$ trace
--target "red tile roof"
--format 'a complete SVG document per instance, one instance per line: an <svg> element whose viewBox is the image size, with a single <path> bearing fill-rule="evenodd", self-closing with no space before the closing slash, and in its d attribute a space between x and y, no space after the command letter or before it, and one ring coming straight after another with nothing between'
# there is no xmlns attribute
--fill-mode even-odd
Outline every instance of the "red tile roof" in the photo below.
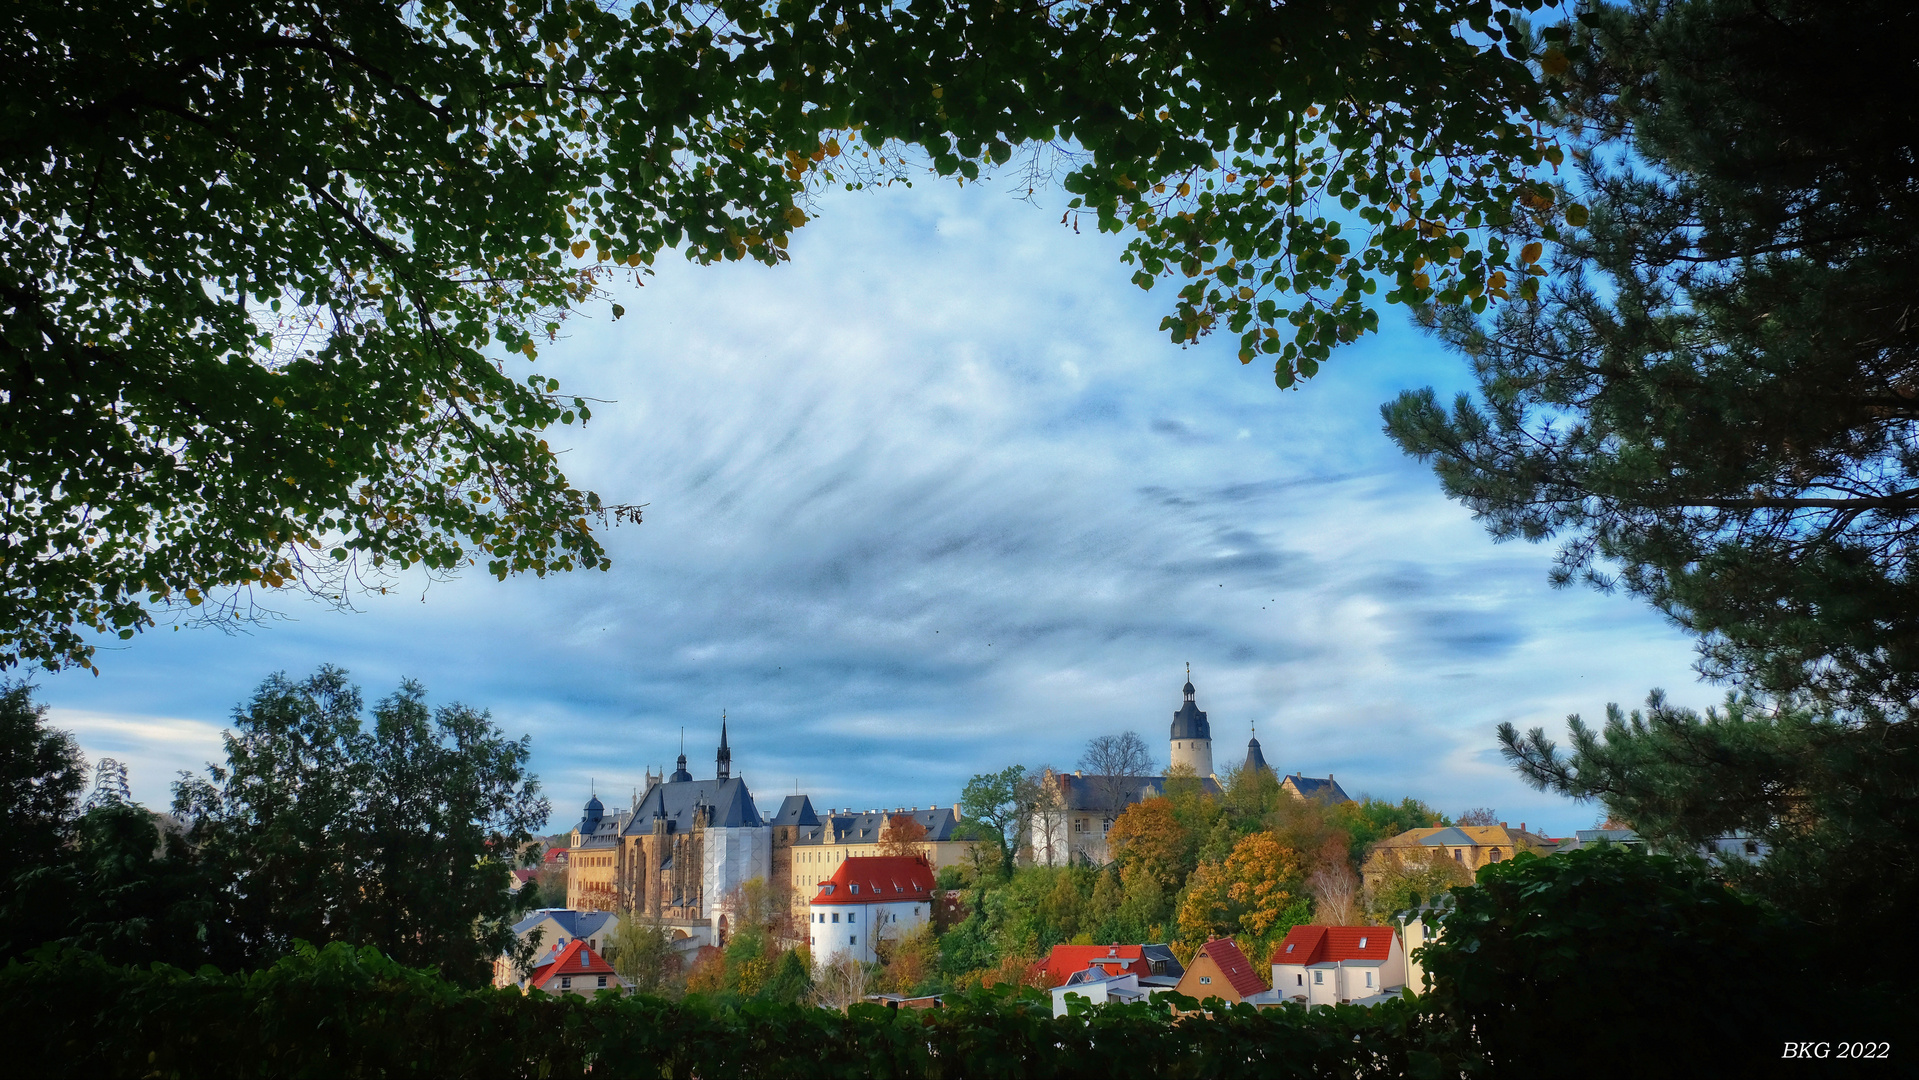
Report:
<svg viewBox="0 0 1919 1080"><path fill-rule="evenodd" d="M595 951L586 943L576 939L559 952L552 962L540 965L534 969L530 982L534 986L543 988L548 979L563 976L579 976L614 975L614 969Z"/></svg>
<svg viewBox="0 0 1919 1080"><path fill-rule="evenodd" d="M1274 964L1311 964L1354 960L1383 961L1387 959L1395 933L1392 928L1380 926L1303 926L1295 926L1275 949L1270 962Z"/></svg>
<svg viewBox="0 0 1919 1080"><path fill-rule="evenodd" d="M832 876L820 884L818 893L811 903L835 905L884 903L915 900L930 902L936 887L935 874L924 860L918 857L875 856L849 858L840 864Z"/></svg>
<svg viewBox="0 0 1919 1080"><path fill-rule="evenodd" d="M1236 992L1243 998L1267 989L1264 981L1234 942L1229 939L1217 939L1208 942L1199 949L1199 955L1210 957L1218 966Z"/></svg>
<svg viewBox="0 0 1919 1080"><path fill-rule="evenodd" d="M1131 973L1142 976L1151 975L1150 962L1144 958L1142 945L1097 945L1091 946L1055 945L1048 957L1033 965L1030 971L1035 974L1044 971L1052 981L1052 986L1062 985L1070 975L1095 965L1114 974Z"/></svg>

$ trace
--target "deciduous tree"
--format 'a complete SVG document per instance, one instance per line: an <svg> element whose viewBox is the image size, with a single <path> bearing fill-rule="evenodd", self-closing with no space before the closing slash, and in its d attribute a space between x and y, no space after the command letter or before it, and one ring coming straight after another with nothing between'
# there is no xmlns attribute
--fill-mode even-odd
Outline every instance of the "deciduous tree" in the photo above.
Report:
<svg viewBox="0 0 1919 1080"><path fill-rule="evenodd" d="M507 888L509 863L547 819L549 806L527 768L529 740L507 740L486 714L458 704L429 709L422 687L410 681L375 706L369 726L361 719L362 696L339 668L326 667L302 682L272 675L234 716L234 730L224 735L228 763L176 784L175 812L191 824L190 838L204 853L249 966L285 954L296 940L373 945L402 963L437 966L451 979L480 983L512 936L510 920L520 906Z"/></svg>
<svg viewBox="0 0 1919 1080"><path fill-rule="evenodd" d="M903 179L908 149L939 175L970 179L1001 166L1036 190L1058 176L1071 197L1065 218L1130 235L1136 283L1184 279L1164 329L1178 343L1222 327L1239 336L1241 359L1270 358L1281 387L1313 375L1334 346L1377 328L1376 287L1389 303L1530 296L1529 258L1489 228L1521 217L1550 234L1564 200L1535 170L1559 154L1541 130L1551 96L1528 64L1564 62L1529 37L1520 0L1364 0L1339 6L1174 2L989 5L646 0L609 6L572 0L231 0L145 5L18 0L0 29L0 99L8 102L0 181L11 194L0 235L0 454L11 491L0 507L0 663L92 664L92 634L132 636L171 610L217 619L250 615L256 591L298 586L339 603L390 567L538 574L608 564L592 522L614 508L569 483L542 432L588 418L589 404L529 366L566 316L676 247L695 260L779 260L818 189Z"/></svg>

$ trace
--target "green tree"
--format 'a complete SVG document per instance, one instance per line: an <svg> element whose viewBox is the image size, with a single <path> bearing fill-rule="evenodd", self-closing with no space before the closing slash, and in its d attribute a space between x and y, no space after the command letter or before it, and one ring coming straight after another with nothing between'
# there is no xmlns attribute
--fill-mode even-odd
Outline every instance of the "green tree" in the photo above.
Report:
<svg viewBox="0 0 1919 1080"><path fill-rule="evenodd" d="M1618 847L1597 847L1545 858L1526 855L1481 869L1477 887L1453 889L1455 907L1425 962L1434 985L1428 1001L1460 1032L1470 1033L1484 1066L1474 1071L1497 1077L1686 1076L1735 1070L1769 1076L1782 1039L1810 1038L1823 1024L1843 1031L1826 997L1834 988L1808 963L1819 951L1771 907L1713 880L1698 862L1635 854ZM1781 984L1801 988L1805 1000L1782 1015L1775 996ZM1773 1037L1757 1041L1751 1033L1764 1030Z"/></svg>
<svg viewBox="0 0 1919 1080"><path fill-rule="evenodd" d="M1396 803L1363 796L1359 799L1327 807L1327 815L1330 822L1347 833L1349 840L1349 857L1353 868L1361 866L1368 850L1373 844L1414 829L1450 824L1444 815L1409 796Z"/></svg>
<svg viewBox="0 0 1919 1080"><path fill-rule="evenodd" d="M508 889L510 853L521 852L550 810L528 770L529 740L508 740L484 713L457 704L429 711L422 687L410 681L375 707L370 727L361 718L362 698L341 669L326 667L302 682L272 675L234 716L235 730L224 735L228 763L176 784L175 813L192 823L190 838L205 853L252 965L289 952L295 939L372 945L405 964L436 966L458 982L484 982L492 960L512 941L511 919L522 904Z"/></svg>
<svg viewBox="0 0 1919 1080"><path fill-rule="evenodd" d="M1003 876L1010 873L1014 857L1024 837L1027 823L1027 799L1023 797L1025 768L1014 764L996 773L976 775L962 789L960 800L962 819L954 834L992 846L990 850L997 856L996 863L987 868L993 873Z"/></svg>
<svg viewBox="0 0 1919 1080"><path fill-rule="evenodd" d="M625 984L637 993L662 994L680 969L679 957L673 947L671 933L660 920L629 912L621 917L618 925L606 941L603 953Z"/></svg>
<svg viewBox="0 0 1919 1080"><path fill-rule="evenodd" d="M1910 723L1864 724L1803 701L1772 702L1737 696L1703 714L1671 705L1656 692L1641 712L1610 706L1602 729L1570 716L1571 750L1565 754L1538 728L1523 738L1508 724L1499 729L1506 754L1535 787L1598 803L1656 845L1681 852L1727 833L1754 837L1771 850L1761 862L1729 858L1720 873L1840 939L1863 923L1896 917L1919 900L1919 770L1909 763L1919 754L1919 739ZM1889 955L1912 959L1919 950L1894 939L1875 949L1871 969L1877 970Z"/></svg>
<svg viewBox="0 0 1919 1080"><path fill-rule="evenodd" d="M1604 739L1575 723L1573 758L1561 764L1544 732L1500 731L1505 749L1535 783L1594 798L1660 837L1695 839L1731 828L1777 838L1789 853L1752 881L1792 909L1833 928L1906 908L1919 878L1905 852L1919 848L1919 822L1908 808L1919 781L1909 726L1919 697L1919 583L1911 564L1919 512L1919 336L1906 312L1919 279L1919 205L1904 196L1918 177L1905 75L1919 53L1909 5L1880 1L1846 5L1691 0L1594 5L1571 30L1565 123L1577 136L1575 181L1592 208L1588 225L1561 237L1539 302L1510 305L1489 321L1452 308L1434 311L1431 325L1473 361L1480 390L1445 409L1429 391L1406 394L1383 410L1388 431L1408 452L1433 461L1446 492L1471 507L1497 537L1561 542L1554 581L1625 587L1697 637L1701 671L1742 694L1715 720L1654 704L1641 723L1610 710Z"/></svg>
<svg viewBox="0 0 1919 1080"><path fill-rule="evenodd" d="M1433 312L1432 327L1473 362L1480 390L1444 408L1430 390L1406 393L1383 409L1387 430L1408 453L1433 462L1446 492L1471 508L1497 538L1561 539L1555 583L1583 580L1641 595L1699 638L1702 671L1773 695L1805 691L1866 716L1906 717L1919 701L1919 583L1909 563L1919 522L1919 331L1906 312L1919 280L1919 203L1898 196L1918 182L1906 75L1919 53L1908 4L1879 0L1838 6L1803 0L1757 6L1738 0L1596 4L1572 26L1565 124L1576 137L1576 183L1593 208L1587 227L1563 235L1552 251L1550 283L1536 302L1507 305L1490 321L1452 306Z"/></svg>
<svg viewBox="0 0 1919 1080"><path fill-rule="evenodd" d="M0 956L12 957L41 944L56 943L93 951L112 963L142 965L160 962L193 969L207 963L232 966L242 955L202 861L175 831L160 828L156 815L142 807L111 801L78 818L70 845L63 849L58 860L14 874L0 903Z"/></svg>
<svg viewBox="0 0 1919 1080"><path fill-rule="evenodd" d="M13 874L53 861L70 832L80 793L86 782L86 762L70 733L45 725L47 707L33 700L33 686L24 682L0 682L0 805L4 805L4 819L0 826L0 867Z"/></svg>
<svg viewBox="0 0 1919 1080"><path fill-rule="evenodd" d="M1536 48L1523 22L1536 0L1366 0L1337 7L1154 0L1122 5L791 4L549 0L219 0L158 6L18 0L0 26L4 231L0 231L0 455L13 492L1 507L0 663L92 664L92 633L130 637L170 611L216 620L249 616L257 589L296 587L337 602L388 567L542 573L608 565L592 519L616 508L570 485L542 431L588 418L588 404L529 366L566 317L674 248L699 261L779 261L817 191L905 178L908 144L940 175L971 179L1000 165L1040 186L1059 173L1073 214L1133 238L1126 254L1142 287L1176 274L1186 281L1163 327L1181 343L1221 326L1240 336L1240 357L1271 356L1280 386L1313 374L1335 346L1377 327L1370 296L1384 280L1388 303L1530 295L1526 260L1490 228L1523 217L1549 232L1560 215L1554 189L1531 173L1559 153L1535 131L1551 100L1528 64L1564 59Z"/></svg>

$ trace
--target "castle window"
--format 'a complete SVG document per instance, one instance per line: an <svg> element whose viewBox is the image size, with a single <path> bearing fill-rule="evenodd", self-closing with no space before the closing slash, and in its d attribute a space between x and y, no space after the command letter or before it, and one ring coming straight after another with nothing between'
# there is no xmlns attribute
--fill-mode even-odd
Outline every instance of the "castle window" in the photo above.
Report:
<svg viewBox="0 0 1919 1080"><path fill-rule="evenodd" d="M846 921L850 923L856 922L856 913L848 912Z"/></svg>
<svg viewBox="0 0 1919 1080"><path fill-rule="evenodd" d="M857 936L854 935L849 938L849 944L857 944Z"/></svg>
<svg viewBox="0 0 1919 1080"><path fill-rule="evenodd" d="M840 917L839 913L833 913L830 920L834 923L838 923L840 921Z"/></svg>

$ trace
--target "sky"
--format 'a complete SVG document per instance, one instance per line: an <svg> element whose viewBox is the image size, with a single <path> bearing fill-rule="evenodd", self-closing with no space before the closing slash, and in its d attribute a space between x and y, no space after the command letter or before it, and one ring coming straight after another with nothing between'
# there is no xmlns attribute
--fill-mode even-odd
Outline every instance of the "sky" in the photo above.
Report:
<svg viewBox="0 0 1919 1080"><path fill-rule="evenodd" d="M1689 639L1633 598L1548 586L1551 547L1495 542L1382 434L1378 406L1402 389L1433 385L1445 398L1469 385L1465 364L1388 309L1379 334L1342 350L1301 390L1276 390L1269 366L1238 364L1231 334L1181 349L1156 329L1173 290L1130 285L1118 238L1060 227L1057 206L1026 204L989 185L923 184L827 197L782 266L697 267L668 257L644 287L618 286L624 319L589 310L537 362L570 391L601 399L589 424L549 432L573 481L614 503L646 503L645 522L603 530L613 569L501 582L480 574L429 585L413 578L345 613L286 599L281 617L241 633L162 629L101 649L99 671L39 676L40 697L89 754L124 760L136 799L162 807L175 774L220 758L220 729L266 675L342 665L373 701L415 677L433 700L485 707L508 734L531 734L534 767L555 807L549 830L570 828L591 790L617 805L685 748L694 776L710 776L724 710L735 764L765 810L798 789L822 809L949 805L970 776L1016 764L1074 768L1088 738L1134 729L1164 760L1188 662L1221 769L1242 759L1255 726L1267 760L1282 772L1335 777L1349 794L1420 799L1452 815L1479 806L1556 836L1591 824L1598 809L1528 789L1501 759L1493 731L1501 721L1562 732L1565 715L1640 702L1653 687L1700 708L1722 696L1695 676Z"/></svg>

